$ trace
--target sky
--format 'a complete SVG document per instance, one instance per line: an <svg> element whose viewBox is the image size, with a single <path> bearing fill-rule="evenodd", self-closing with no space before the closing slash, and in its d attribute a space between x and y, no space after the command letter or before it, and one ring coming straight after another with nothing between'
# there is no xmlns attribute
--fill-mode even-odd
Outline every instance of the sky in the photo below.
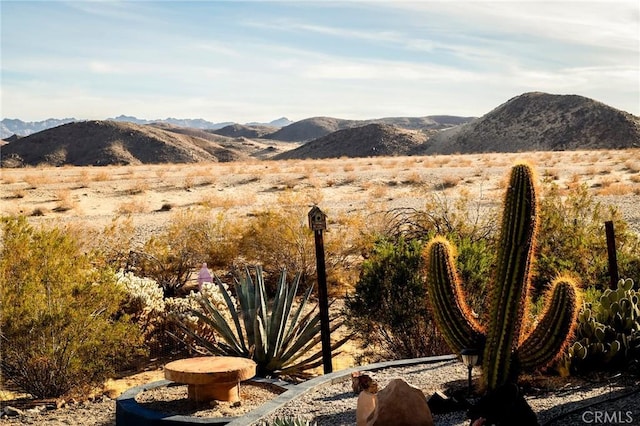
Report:
<svg viewBox="0 0 640 426"><path fill-rule="evenodd" d="M1 48L0 117L35 121L51 118L103 119L124 114L146 119L201 118L215 122L267 122L284 116L295 121L314 116L328 116L349 119L436 115L481 116L513 97L532 91L585 96L640 116L640 2L635 0L575 1L371 1L185 1L151 0L123 1L42 1L0 0Z"/></svg>

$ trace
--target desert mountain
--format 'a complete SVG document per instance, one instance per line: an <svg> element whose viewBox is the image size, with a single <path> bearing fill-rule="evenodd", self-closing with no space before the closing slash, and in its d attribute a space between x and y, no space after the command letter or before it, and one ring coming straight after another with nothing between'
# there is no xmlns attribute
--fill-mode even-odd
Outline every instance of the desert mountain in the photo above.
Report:
<svg viewBox="0 0 640 426"><path fill-rule="evenodd" d="M67 124L33 134L2 146L3 165L15 166L40 164L61 165L65 164L78 165L138 164L145 163L189 163L201 161L230 161L248 158L248 154L221 145L213 141L190 135L151 126L142 126L130 123L107 121L87 121Z"/></svg>
<svg viewBox="0 0 640 426"><path fill-rule="evenodd" d="M376 123L337 131L307 143L295 149L276 155L273 159L320 158L353 157L385 156L406 155L424 143L428 137L426 131L402 129L392 125Z"/></svg>
<svg viewBox="0 0 640 426"><path fill-rule="evenodd" d="M337 131L346 129L366 126L368 124L384 124L396 126L400 128L412 130L429 129L441 129L469 122L474 118L468 117L446 116L429 116L425 117L389 117L376 119L362 120L350 120L328 117L313 117L295 122L269 135L263 137L283 141L290 141L305 142L316 139Z"/></svg>
<svg viewBox="0 0 640 426"><path fill-rule="evenodd" d="M634 147L640 147L640 117L613 108L597 101L577 95L556 95L537 92L533 92L514 97L477 120L464 125L445 130L432 137L425 146L415 153L450 153L513 152L537 150L615 149Z"/></svg>
<svg viewBox="0 0 640 426"><path fill-rule="evenodd" d="M21 136L25 136L64 124L87 120L79 120L74 118L56 119L51 118L46 120L33 122L26 122L19 119L13 119L5 118L0 121L0 138L5 139L14 134ZM171 118L151 120L142 119L132 116L121 115L114 118L107 118L108 121L114 121L132 123L142 125L160 123L181 127L200 129L219 129L235 123L229 122L224 122L216 123L201 119L185 119ZM268 123L260 123L254 122L246 124L249 126L267 126L273 128L272 132L293 122L284 117L281 117Z"/></svg>
<svg viewBox="0 0 640 426"><path fill-rule="evenodd" d="M213 133L224 136L231 137L260 138L275 132L279 129L273 126L259 125L249 125L233 124L216 130L209 130Z"/></svg>
<svg viewBox="0 0 640 426"><path fill-rule="evenodd" d="M4 118L0 122L0 139L6 139L13 135L24 136L64 124L77 121L75 118L54 119L52 118L46 120L33 122L27 122L17 119Z"/></svg>

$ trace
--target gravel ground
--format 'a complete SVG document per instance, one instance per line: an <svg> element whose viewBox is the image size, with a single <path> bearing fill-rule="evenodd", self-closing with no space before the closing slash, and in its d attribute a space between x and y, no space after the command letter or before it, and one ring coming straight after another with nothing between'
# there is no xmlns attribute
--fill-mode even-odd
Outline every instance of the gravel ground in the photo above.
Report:
<svg viewBox="0 0 640 426"><path fill-rule="evenodd" d="M238 417L252 410L285 391L281 388L267 384L247 382L240 386L240 402L234 403L222 401L213 403L203 402L198 403L187 399L187 385L181 385L156 388L140 393L135 399L140 405L151 410L180 415L186 415L196 417Z"/></svg>
<svg viewBox="0 0 640 426"><path fill-rule="evenodd" d="M622 375L608 381L602 380L590 382L575 378L553 391L548 379L529 379L527 386L527 400L536 413L541 424L557 426L595 424L640 424L640 381ZM299 417L314 421L319 426L355 425L355 415L357 396L353 394L350 379L335 384L321 387L292 401L270 415L268 419L286 416ZM13 425L31 424L115 426L115 401L105 397L89 402L69 404L59 410L43 404L34 408L22 408L22 415L0 419L0 424ZM419 388L429 397L436 391L444 391L449 388L465 388L467 369L458 361L448 361L434 364L423 364L385 369L372 373L381 390L390 380L398 377ZM434 415L435 425L456 426L468 425L464 411ZM181 392L181 386L169 387L166 392ZM142 397L160 400L170 394L160 395ZM477 368L474 372L474 382L478 373ZM175 393L176 400L182 398ZM245 392L250 392L247 386Z"/></svg>
<svg viewBox="0 0 640 426"><path fill-rule="evenodd" d="M585 425L582 416L586 416L586 420L593 420L596 411L615 413L621 412L627 418L627 411L636 424L640 424L640 392L614 401L610 399L638 388L638 383L633 383L620 377L622 383L590 383L582 381L570 382L561 389L553 391L530 387L535 394L527 396L527 400L536 413L541 424L564 425ZM320 388L293 401L269 416L268 421L278 417L299 417L317 422L318 426L327 425L355 425L357 398L351 390L351 381L346 381ZM382 389L391 379L400 378L421 389L428 399L436 390L445 391L447 386L456 387L465 386L466 369L458 360L434 364L426 364L380 370L372 374ZM435 425L463 426L469 423L463 410L446 414L434 415ZM577 410L574 415L553 419L571 410ZM477 370L473 380L477 380Z"/></svg>

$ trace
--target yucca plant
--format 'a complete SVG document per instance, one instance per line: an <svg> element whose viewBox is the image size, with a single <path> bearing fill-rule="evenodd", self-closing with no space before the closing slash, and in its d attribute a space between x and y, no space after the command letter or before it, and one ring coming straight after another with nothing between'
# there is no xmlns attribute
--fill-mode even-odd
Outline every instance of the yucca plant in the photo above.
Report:
<svg viewBox="0 0 640 426"><path fill-rule="evenodd" d="M279 375L300 376L308 375L306 371L322 365L322 352L318 345L321 340L320 331L320 319L317 307L310 309L308 307L313 288L311 285L303 295L298 305L294 307L301 274L296 274L291 285L287 281L286 270L281 272L273 300L268 302L262 268L258 265L253 276L247 267L241 277L234 279L234 285L239 307L236 306L229 292L217 276L213 277L222 292L228 312L221 312L206 295L198 299L202 310L192 310L191 314L199 320L195 323L185 319L175 318L179 327L195 344L193 349L202 354L245 357L254 360L257 364L257 374L261 376ZM351 336L347 336L332 345L332 351L336 350L349 340ZM333 332L342 326L343 322L332 318L330 330Z"/></svg>

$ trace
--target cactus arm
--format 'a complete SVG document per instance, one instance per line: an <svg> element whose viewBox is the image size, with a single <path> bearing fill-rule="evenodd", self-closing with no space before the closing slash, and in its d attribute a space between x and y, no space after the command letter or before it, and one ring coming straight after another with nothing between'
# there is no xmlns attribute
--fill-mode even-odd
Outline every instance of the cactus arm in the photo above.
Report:
<svg viewBox="0 0 640 426"><path fill-rule="evenodd" d="M577 286L573 279L561 277L554 280L551 288L545 297L547 303L542 317L535 329L528 335L518 350L516 355L521 368L528 370L541 366L547 365L561 354L567 345L575 327L579 304Z"/></svg>
<svg viewBox="0 0 640 426"><path fill-rule="evenodd" d="M426 261L427 291L429 301L433 309L436 322L445 339L452 350L458 353L464 348L473 347L479 348L483 340L482 329L474 317L463 296L452 253L453 249L444 237L436 237L426 247L423 252L423 257Z"/></svg>
<svg viewBox="0 0 640 426"><path fill-rule="evenodd" d="M484 385L489 389L495 389L509 380L513 371L511 363L513 354L519 344L528 286L530 264L536 227L536 190L532 170L527 164L518 164L512 170L508 189L505 197L496 276L489 295L490 301L487 342L484 350L483 373Z"/></svg>

